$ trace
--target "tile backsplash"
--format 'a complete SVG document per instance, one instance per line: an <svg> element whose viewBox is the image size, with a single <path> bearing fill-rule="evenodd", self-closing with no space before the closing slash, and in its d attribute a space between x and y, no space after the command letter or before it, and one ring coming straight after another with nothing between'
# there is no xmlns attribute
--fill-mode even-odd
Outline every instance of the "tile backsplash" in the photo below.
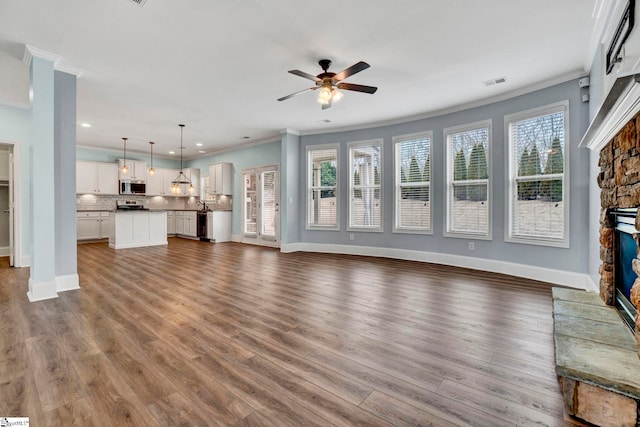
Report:
<svg viewBox="0 0 640 427"><path fill-rule="evenodd" d="M195 197L184 197L142 196L131 195L127 196L121 195L101 195L86 194L77 196L77 210L85 211L90 210L102 211L115 210L117 200L143 200L149 209L183 210L198 209L202 206L198 204L199 199ZM218 196L216 200L212 202L207 202L207 207L214 210L231 210L231 196Z"/></svg>

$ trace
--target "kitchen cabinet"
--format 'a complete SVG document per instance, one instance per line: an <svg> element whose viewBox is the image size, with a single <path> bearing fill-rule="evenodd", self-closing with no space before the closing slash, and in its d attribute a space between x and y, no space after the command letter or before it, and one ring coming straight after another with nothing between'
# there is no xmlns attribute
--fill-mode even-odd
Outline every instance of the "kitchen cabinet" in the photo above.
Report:
<svg viewBox="0 0 640 427"><path fill-rule="evenodd" d="M76 222L77 228L77 240L90 240L105 239L109 237L111 226L111 220L109 217L109 212L77 212Z"/></svg>
<svg viewBox="0 0 640 427"><path fill-rule="evenodd" d="M185 226L184 216L184 212L178 211L174 212L175 218L175 234L180 235L184 235Z"/></svg>
<svg viewBox="0 0 640 427"><path fill-rule="evenodd" d="M115 249L131 248L140 247L162 245L167 245L166 218L166 211L147 211L139 210L137 211L116 211L109 214L113 222L113 225L110 230L109 241L109 247Z"/></svg>
<svg viewBox="0 0 640 427"><path fill-rule="evenodd" d="M184 235L190 237L197 237L197 213L194 211L184 211Z"/></svg>
<svg viewBox="0 0 640 427"><path fill-rule="evenodd" d="M167 214L167 234L170 235L176 234L175 227L176 222L175 221L175 212L173 211L168 211Z"/></svg>
<svg viewBox="0 0 640 427"><path fill-rule="evenodd" d="M175 211L175 234L180 236L195 237L197 236L197 215L196 211Z"/></svg>
<svg viewBox="0 0 640 427"><path fill-rule="evenodd" d="M194 186L193 194L188 192L188 186L181 188L181 193L177 194L173 194L171 190L172 181L176 179L179 173L179 169L158 169L155 170L154 176L148 174L146 184L146 196L176 196L181 197L198 196L200 175L199 169L183 169L185 176L191 180Z"/></svg>
<svg viewBox="0 0 640 427"><path fill-rule="evenodd" d="M221 194L224 195L232 195L232 175L233 165L230 163L218 163L209 165L208 172L209 170L209 190L210 194L215 195Z"/></svg>
<svg viewBox="0 0 640 427"><path fill-rule="evenodd" d="M207 233L209 238L217 243L231 241L231 229L232 211L214 211L212 212L208 212L207 225Z"/></svg>
<svg viewBox="0 0 640 427"><path fill-rule="evenodd" d="M148 175L146 185L146 196L168 196L172 195L171 190L171 181L177 177L179 171L176 169L168 169L156 168L154 175Z"/></svg>
<svg viewBox="0 0 640 427"><path fill-rule="evenodd" d="M83 161L76 161L76 194L90 194L113 195L119 194L118 187L118 176L117 165L114 163Z"/></svg>
<svg viewBox="0 0 640 427"><path fill-rule="evenodd" d="M126 174L122 172L122 168L125 162L124 159L119 159L118 168L118 180L125 180L146 181L147 177L147 169L146 162L142 161L133 160L127 159L126 164L128 169Z"/></svg>

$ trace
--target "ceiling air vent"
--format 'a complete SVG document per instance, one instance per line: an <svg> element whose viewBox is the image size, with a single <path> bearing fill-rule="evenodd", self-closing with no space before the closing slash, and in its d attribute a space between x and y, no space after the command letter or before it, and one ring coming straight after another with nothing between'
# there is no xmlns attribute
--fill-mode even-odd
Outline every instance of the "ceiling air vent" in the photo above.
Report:
<svg viewBox="0 0 640 427"><path fill-rule="evenodd" d="M506 77L501 77L497 78L485 81L482 83L486 86L492 86L498 84L505 83L506 81Z"/></svg>
<svg viewBox="0 0 640 427"><path fill-rule="evenodd" d="M148 0L128 0L131 2L141 7L144 6L147 1Z"/></svg>

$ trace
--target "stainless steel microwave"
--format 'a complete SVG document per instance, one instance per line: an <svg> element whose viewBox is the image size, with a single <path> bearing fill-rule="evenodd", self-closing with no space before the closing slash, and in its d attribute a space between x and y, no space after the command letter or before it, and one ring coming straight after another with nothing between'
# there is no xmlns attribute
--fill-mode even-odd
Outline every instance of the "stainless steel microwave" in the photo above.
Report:
<svg viewBox="0 0 640 427"><path fill-rule="evenodd" d="M124 180L120 180L120 194L139 194L144 195L146 192L146 186L145 182L140 181Z"/></svg>

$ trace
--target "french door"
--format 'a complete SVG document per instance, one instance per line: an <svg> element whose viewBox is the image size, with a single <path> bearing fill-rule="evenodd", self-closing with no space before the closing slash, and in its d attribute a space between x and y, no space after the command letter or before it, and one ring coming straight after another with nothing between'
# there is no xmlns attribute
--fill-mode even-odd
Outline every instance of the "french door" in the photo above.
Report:
<svg viewBox="0 0 640 427"><path fill-rule="evenodd" d="M279 247L280 210L279 181L279 167L275 165L243 170L243 205L242 242L247 243Z"/></svg>

